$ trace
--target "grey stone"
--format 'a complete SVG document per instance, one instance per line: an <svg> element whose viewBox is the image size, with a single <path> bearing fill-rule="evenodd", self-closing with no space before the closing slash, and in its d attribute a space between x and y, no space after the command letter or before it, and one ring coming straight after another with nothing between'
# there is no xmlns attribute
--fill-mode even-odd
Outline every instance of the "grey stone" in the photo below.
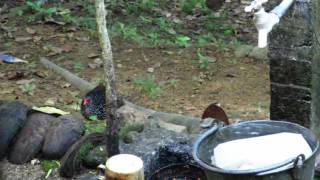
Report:
<svg viewBox="0 0 320 180"><path fill-rule="evenodd" d="M5 156L10 144L15 136L24 125L26 121L27 117L28 107L25 105L19 102L11 102L3 104L0 107L0 159L1 159Z"/></svg>
<svg viewBox="0 0 320 180"><path fill-rule="evenodd" d="M17 134L16 139L13 144L10 150L8 158L9 162L16 164L20 164L25 163L33 159L41 149L44 141L44 138L50 127L53 122L57 120L57 118L53 116L43 113L37 112L35 112L31 114L29 113L26 123L22 128L20 132Z"/></svg>
<svg viewBox="0 0 320 180"><path fill-rule="evenodd" d="M84 134L84 125L82 121L77 119L70 115L67 115L58 117L58 121L53 122L51 127L46 134L42 148L42 154L44 158L53 159L60 159L65 153L68 149L70 147Z"/></svg>

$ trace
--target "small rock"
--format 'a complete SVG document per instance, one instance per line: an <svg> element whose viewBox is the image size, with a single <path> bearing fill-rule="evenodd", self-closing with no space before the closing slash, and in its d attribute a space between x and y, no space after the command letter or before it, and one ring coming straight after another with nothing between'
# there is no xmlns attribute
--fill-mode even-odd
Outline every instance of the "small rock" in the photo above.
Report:
<svg viewBox="0 0 320 180"><path fill-rule="evenodd" d="M94 58L99 57L99 54L95 53L91 53L86 56L89 58Z"/></svg>
<svg viewBox="0 0 320 180"><path fill-rule="evenodd" d="M171 131L178 133L185 133L187 132L187 128L184 126L174 124L165 122L163 121L159 121L158 124L160 127L168 130Z"/></svg>
<svg viewBox="0 0 320 180"><path fill-rule="evenodd" d="M32 34L32 35L36 33L36 31L35 30L28 27L26 29L27 33Z"/></svg>
<svg viewBox="0 0 320 180"><path fill-rule="evenodd" d="M34 165L32 166L40 164L40 160L38 159L34 159L32 160L31 161L31 165Z"/></svg>
<svg viewBox="0 0 320 180"><path fill-rule="evenodd" d="M117 64L118 69L119 68L122 68L124 66L121 64Z"/></svg>
<svg viewBox="0 0 320 180"><path fill-rule="evenodd" d="M55 104L55 100L53 98L49 98L45 103L46 106L54 106Z"/></svg>
<svg viewBox="0 0 320 180"><path fill-rule="evenodd" d="M147 72L152 73L154 72L154 68L151 67L147 69Z"/></svg>

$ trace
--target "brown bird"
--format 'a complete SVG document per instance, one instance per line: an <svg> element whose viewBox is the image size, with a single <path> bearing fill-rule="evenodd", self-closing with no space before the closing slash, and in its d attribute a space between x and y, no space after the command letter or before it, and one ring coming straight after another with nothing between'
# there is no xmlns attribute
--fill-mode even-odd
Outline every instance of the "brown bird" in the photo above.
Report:
<svg viewBox="0 0 320 180"><path fill-rule="evenodd" d="M227 116L224 110L220 107L214 103L213 103L209 105L205 110L202 115L202 119L211 118L215 118L213 119L219 120L223 122L224 122L225 125L229 125L230 124Z"/></svg>

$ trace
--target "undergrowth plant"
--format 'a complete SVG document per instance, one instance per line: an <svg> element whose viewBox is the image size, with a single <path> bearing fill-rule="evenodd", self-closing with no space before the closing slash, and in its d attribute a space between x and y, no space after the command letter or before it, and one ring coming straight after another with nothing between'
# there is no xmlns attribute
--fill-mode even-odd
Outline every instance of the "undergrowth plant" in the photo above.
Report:
<svg viewBox="0 0 320 180"><path fill-rule="evenodd" d="M153 76L146 78L139 78L134 80L133 82L135 86L141 89L141 90L149 95L149 97L153 99L160 96L161 94L161 89L158 83L155 82L155 77Z"/></svg>
<svg viewBox="0 0 320 180"><path fill-rule="evenodd" d="M43 6L43 4L39 1L31 2L33 1L28 1L26 2L27 8L27 10L31 11L34 15L32 16L35 18L42 18L40 19L48 18L52 18L52 15L57 12L57 9L54 7L47 8Z"/></svg>
<svg viewBox="0 0 320 180"><path fill-rule="evenodd" d="M181 0L168 2L161 0L137 0L133 1L119 0L110 0L107 4L110 30L111 38L115 37L136 43L140 46L145 47L151 47L172 45L180 47L187 47L194 46L199 47L207 45L215 45L223 51L228 47L228 41L235 37L236 29L231 24L226 23L229 17L223 10L218 17L214 12L208 9L204 0ZM82 11L75 11L67 6L56 3L48 3L44 6L40 1L34 1L28 0L22 8L17 8L16 14L21 16L27 13L32 13L27 15L29 23L40 20L52 19L56 22L63 22L66 24L76 26L88 30L92 35L96 35L95 8L91 0L81 0L74 2ZM190 28L189 22L188 18L185 18L186 14L200 22L201 27L195 26L199 29Z"/></svg>
<svg viewBox="0 0 320 180"><path fill-rule="evenodd" d="M200 47L197 51L197 60L195 60L196 63L199 68L205 70L209 69L209 59L201 54L201 52Z"/></svg>
<svg viewBox="0 0 320 180"><path fill-rule="evenodd" d="M21 85L20 87L22 91L23 92L27 94L32 96L34 95L34 91L36 87L36 85L31 82L30 83L26 83Z"/></svg>
<svg viewBox="0 0 320 180"><path fill-rule="evenodd" d="M60 169L60 162L55 160L42 160L40 163L42 169L45 173L46 174L44 178L44 179L48 179L52 174L53 171L58 169L59 167Z"/></svg>

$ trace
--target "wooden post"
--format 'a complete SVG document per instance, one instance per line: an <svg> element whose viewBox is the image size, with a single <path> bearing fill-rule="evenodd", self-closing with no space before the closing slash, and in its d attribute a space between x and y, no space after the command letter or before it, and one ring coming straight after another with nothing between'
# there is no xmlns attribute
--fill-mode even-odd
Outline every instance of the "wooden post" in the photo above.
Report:
<svg viewBox="0 0 320 180"><path fill-rule="evenodd" d="M109 180L144 180L144 174L143 161L138 157L134 155L128 154L119 154L108 159L106 163L106 179Z"/></svg>
<svg viewBox="0 0 320 180"><path fill-rule="evenodd" d="M115 77L113 62L113 58L112 53L110 40L108 35L106 19L106 12L105 7L104 0L96 0L95 2L96 12L96 16L97 26L100 44L102 51L102 57L104 64L105 79L106 95L106 111L107 117L106 122L107 126L106 137L107 135L106 142L106 147L108 154L108 158L114 155L120 153L119 146L119 137L118 133L120 128L120 120L117 116L116 111L118 107L117 100L117 95Z"/></svg>

